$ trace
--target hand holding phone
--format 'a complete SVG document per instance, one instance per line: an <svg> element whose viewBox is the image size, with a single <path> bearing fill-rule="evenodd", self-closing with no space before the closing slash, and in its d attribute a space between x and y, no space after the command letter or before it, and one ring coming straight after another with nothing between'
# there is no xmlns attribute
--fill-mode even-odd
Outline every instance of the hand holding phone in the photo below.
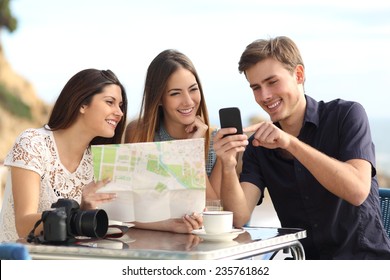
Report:
<svg viewBox="0 0 390 280"><path fill-rule="evenodd" d="M243 134L242 124L240 111L239 108L235 107L229 107L227 108L223 108L219 110L220 125L222 129L223 128L235 127L237 130L236 134ZM233 135L234 134L229 134L229 135ZM227 136L229 136L228 135L224 135Z"/></svg>

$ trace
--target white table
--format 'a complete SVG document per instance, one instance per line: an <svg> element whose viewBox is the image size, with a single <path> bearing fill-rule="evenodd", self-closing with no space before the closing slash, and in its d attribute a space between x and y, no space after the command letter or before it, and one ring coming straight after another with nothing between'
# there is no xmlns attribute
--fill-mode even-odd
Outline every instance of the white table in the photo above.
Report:
<svg viewBox="0 0 390 280"><path fill-rule="evenodd" d="M305 259L304 250L299 240L306 237L306 231L301 229L256 227L246 227L244 232L232 241L220 242L205 241L193 234L181 234L130 228L126 234L122 237L117 239L104 240L93 240L85 239L77 244L63 245L40 245L26 244L33 259L138 259L189 260L230 259L241 259L248 258L275 251L289 248L294 259Z"/></svg>

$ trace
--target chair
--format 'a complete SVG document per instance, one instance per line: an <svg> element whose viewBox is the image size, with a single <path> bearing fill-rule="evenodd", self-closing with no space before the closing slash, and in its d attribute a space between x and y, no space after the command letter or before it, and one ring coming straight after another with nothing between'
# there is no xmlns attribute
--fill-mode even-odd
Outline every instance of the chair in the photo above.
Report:
<svg viewBox="0 0 390 280"><path fill-rule="evenodd" d="M23 244L15 243L1 243L0 246L0 260L29 260L32 258L31 257L28 250Z"/></svg>
<svg viewBox="0 0 390 280"><path fill-rule="evenodd" d="M382 214L382 218L384 226L385 229L390 239L390 189L384 188L379 188L380 205Z"/></svg>

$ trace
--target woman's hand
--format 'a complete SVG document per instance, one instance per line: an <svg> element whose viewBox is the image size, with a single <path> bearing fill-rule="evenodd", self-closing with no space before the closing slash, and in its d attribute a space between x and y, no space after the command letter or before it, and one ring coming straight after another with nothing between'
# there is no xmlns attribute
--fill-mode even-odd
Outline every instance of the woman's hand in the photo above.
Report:
<svg viewBox="0 0 390 280"><path fill-rule="evenodd" d="M191 215L186 215L181 218L174 218L155 222L143 223L138 222L133 220L133 222L136 228L162 231L180 233L189 233L193 230L201 228L203 225L203 218L200 214L194 213Z"/></svg>
<svg viewBox="0 0 390 280"><path fill-rule="evenodd" d="M203 225L203 218L200 214L194 213L191 215L186 215L184 216L180 219L171 219L170 221L170 225L171 231L178 233L191 233L192 230L198 229L202 227Z"/></svg>
<svg viewBox="0 0 390 280"><path fill-rule="evenodd" d="M208 126L204 123L203 119L199 116L196 116L194 122L189 125L185 128L186 133L188 133L188 138L191 139L200 138L204 138L208 130Z"/></svg>
<svg viewBox="0 0 390 280"><path fill-rule="evenodd" d="M96 209L100 204L112 201L117 197L116 193L97 193L98 190L106 185L110 182L110 179L104 179L104 180L96 182L93 181L87 185L83 188L80 208L83 210L94 209Z"/></svg>

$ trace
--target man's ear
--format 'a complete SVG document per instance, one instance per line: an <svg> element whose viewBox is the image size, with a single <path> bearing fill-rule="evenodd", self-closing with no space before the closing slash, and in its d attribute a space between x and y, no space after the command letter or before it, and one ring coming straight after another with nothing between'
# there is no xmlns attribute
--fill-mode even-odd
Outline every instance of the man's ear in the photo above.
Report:
<svg viewBox="0 0 390 280"><path fill-rule="evenodd" d="M86 112L85 111L86 106L85 105L81 105L80 110L79 108L79 112L82 114Z"/></svg>
<svg viewBox="0 0 390 280"><path fill-rule="evenodd" d="M305 79L305 74L303 65L297 65L295 70L296 80L297 78L297 83L302 84L304 83Z"/></svg>

